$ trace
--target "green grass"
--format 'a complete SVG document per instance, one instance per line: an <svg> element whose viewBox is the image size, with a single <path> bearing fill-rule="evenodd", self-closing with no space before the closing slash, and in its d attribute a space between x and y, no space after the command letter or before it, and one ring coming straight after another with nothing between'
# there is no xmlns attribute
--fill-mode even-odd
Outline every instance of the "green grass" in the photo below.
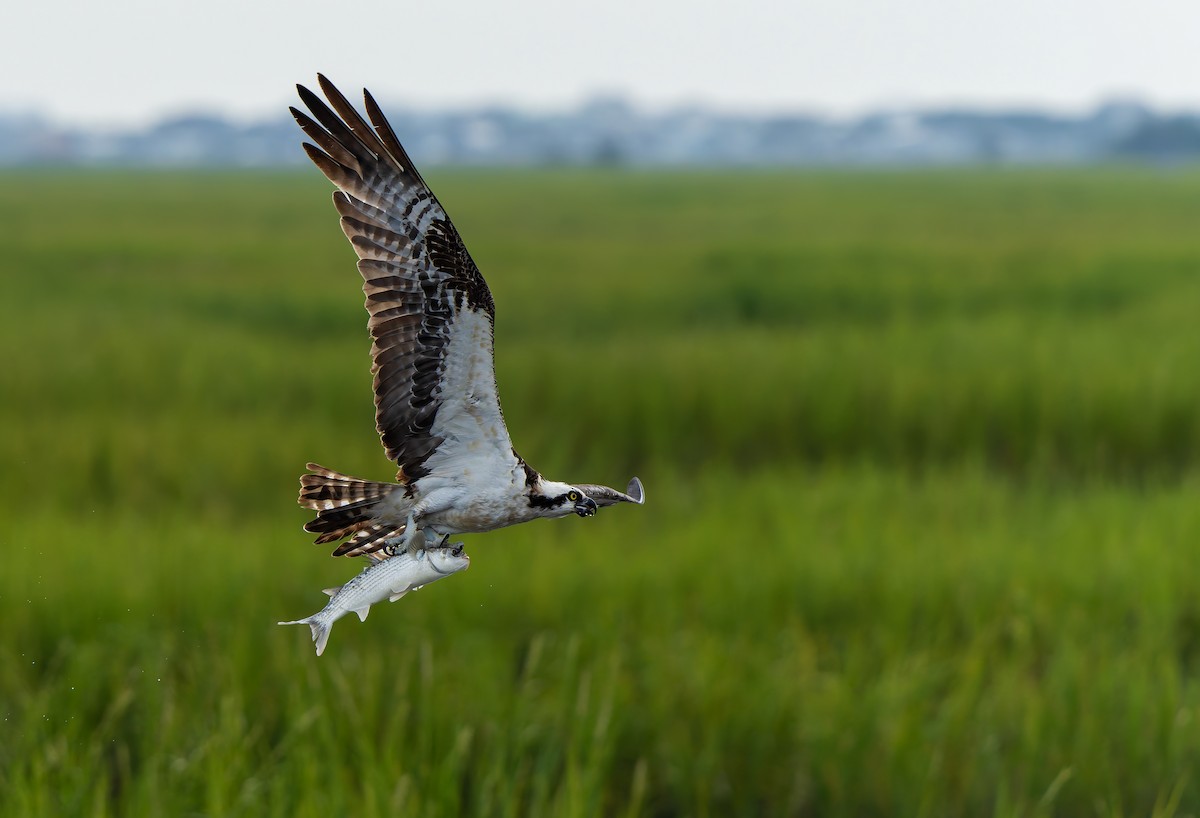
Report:
<svg viewBox="0 0 1200 818"><path fill-rule="evenodd" d="M650 505L468 537L472 570L358 621L342 620L319 661L305 631L273 624L320 608L319 591L358 570L308 542L294 489L306 459L378 479L389 476L372 430L365 322L353 262L317 174L5 174L0 177L0 394L4 570L0 572L0 815L564 815L568 816L1185 815L1200 811L1200 580L1198 576L1200 397L1200 174L1114 168L1081 171L747 174L439 172L432 179L497 295L500 390L517 448L552 477L619 485L635 472L647 483Z"/></svg>

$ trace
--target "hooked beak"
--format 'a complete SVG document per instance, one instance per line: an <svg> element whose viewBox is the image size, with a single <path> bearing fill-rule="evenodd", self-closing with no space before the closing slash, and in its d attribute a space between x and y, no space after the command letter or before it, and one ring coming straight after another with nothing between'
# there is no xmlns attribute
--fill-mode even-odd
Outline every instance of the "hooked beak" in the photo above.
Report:
<svg viewBox="0 0 1200 818"><path fill-rule="evenodd" d="M595 501L588 497L584 496L575 504L574 509L575 513L581 517L587 517L594 516L597 509L597 505Z"/></svg>

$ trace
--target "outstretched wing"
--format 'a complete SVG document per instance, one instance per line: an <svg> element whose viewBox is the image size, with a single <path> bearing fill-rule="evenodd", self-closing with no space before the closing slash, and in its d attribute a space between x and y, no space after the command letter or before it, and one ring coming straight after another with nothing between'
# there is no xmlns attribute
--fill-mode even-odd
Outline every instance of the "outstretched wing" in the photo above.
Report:
<svg viewBox="0 0 1200 818"><path fill-rule="evenodd" d="M495 386L493 351L494 299L448 216L415 167L370 93L363 90L369 124L325 76L317 75L328 105L306 87L296 86L312 117L292 107L292 115L315 144L304 143L304 149L320 170L340 189L333 195L343 229L358 256L371 332L377 431L389 458L397 463L400 482L412 482L431 472L428 460L451 437L449 449L467 442L457 438L479 433L502 454L511 454L511 444L503 422Z"/></svg>
<svg viewBox="0 0 1200 818"><path fill-rule="evenodd" d="M620 502L628 502L641 505L645 503L645 492L640 479L635 476L630 481L627 486L626 492L621 492L606 486L591 484L577 484L576 487L586 495L596 502L597 506L602 507L613 505Z"/></svg>

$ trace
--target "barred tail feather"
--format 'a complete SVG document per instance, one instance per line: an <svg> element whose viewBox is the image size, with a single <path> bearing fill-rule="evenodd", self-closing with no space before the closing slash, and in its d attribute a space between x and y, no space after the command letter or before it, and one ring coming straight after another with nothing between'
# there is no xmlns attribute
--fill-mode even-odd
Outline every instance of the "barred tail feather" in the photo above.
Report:
<svg viewBox="0 0 1200 818"><path fill-rule="evenodd" d="M383 548L389 540L400 536L405 530L405 525L394 526L390 524L366 524L359 527L350 537L347 541L339 545L333 552L333 556L366 556Z"/></svg>
<svg viewBox="0 0 1200 818"><path fill-rule="evenodd" d="M404 529L376 522L373 507L398 487L394 484L364 480L339 473L314 463L307 463L309 473L302 475L298 502L302 507L318 511L317 517L304 525L305 530L319 535L314 541L319 545L350 537L334 552L335 556L368 554L382 547L388 538L398 536Z"/></svg>
<svg viewBox="0 0 1200 818"><path fill-rule="evenodd" d="M308 463L306 467L310 472L301 476L301 489L298 502L301 506L322 512L345 508L360 508L377 502L396 488L395 484L364 480L339 473L313 463Z"/></svg>

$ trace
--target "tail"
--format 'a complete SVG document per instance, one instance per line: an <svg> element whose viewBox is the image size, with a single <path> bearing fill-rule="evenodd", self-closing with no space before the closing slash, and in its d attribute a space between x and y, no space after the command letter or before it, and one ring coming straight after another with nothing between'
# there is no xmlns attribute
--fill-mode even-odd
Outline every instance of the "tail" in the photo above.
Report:
<svg viewBox="0 0 1200 818"><path fill-rule="evenodd" d="M306 624L310 626L313 640L316 646L316 655L321 656L326 646L331 629L332 623L319 618L319 615L314 615L304 619L292 621L283 621L276 623L282 625L302 625Z"/></svg>
<svg viewBox="0 0 1200 818"><path fill-rule="evenodd" d="M314 463L307 463L308 473L301 476L301 487L298 502L301 506L318 512L317 517L304 525L304 530L319 534L314 543L322 544L350 538L335 549L333 556L349 555L354 556L369 554L383 547L386 541L401 534L405 527L378 522L372 508L397 488L397 484L369 481L344 475Z"/></svg>

